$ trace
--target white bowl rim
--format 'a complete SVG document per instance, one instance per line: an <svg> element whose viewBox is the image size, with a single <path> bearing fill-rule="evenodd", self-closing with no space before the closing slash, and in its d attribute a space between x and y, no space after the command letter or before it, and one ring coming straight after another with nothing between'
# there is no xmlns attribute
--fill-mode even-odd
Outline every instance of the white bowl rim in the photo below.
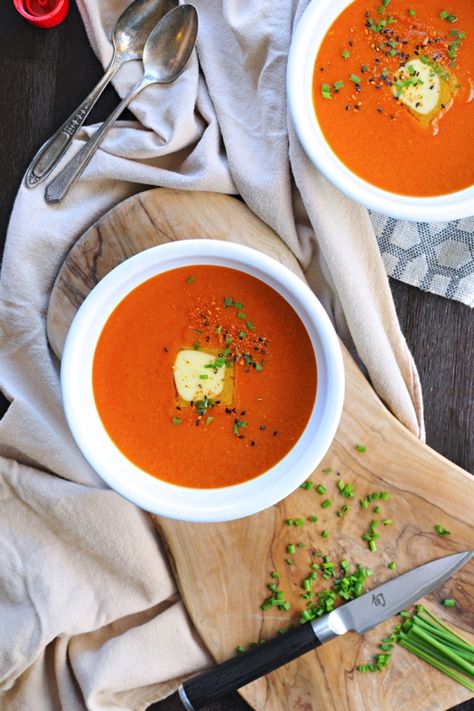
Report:
<svg viewBox="0 0 474 711"><path fill-rule="evenodd" d="M474 216L474 185L459 191L432 197L421 197L407 196L384 190L364 180L348 169L330 148L318 124L312 100L312 81L314 64L320 43L329 27L336 18L354 0L313 0L305 10L293 34L287 66L287 92L290 116L301 144L313 164L340 190L355 201L378 213L402 220L426 222L441 222Z"/></svg>
<svg viewBox="0 0 474 711"><path fill-rule="evenodd" d="M267 508L286 497L311 475L331 444L341 417L344 395L344 369L340 344L327 313L309 287L292 271L274 259L252 248L229 242L197 238L152 247L124 261L105 276L88 295L79 309L67 334L62 357L60 377L64 412L73 437L86 460L110 487L145 510L174 519L198 522L214 522L238 519ZM182 266L208 263L221 264L253 274L274 288L288 300L303 321L313 344L318 366L318 383L315 405L305 430L289 454L267 472L242 484L214 489L193 489L170 484L142 471L127 459L114 445L104 429L95 406L90 375L97 338L112 310L131 289L158 272ZM316 416L320 421L316 427Z"/></svg>

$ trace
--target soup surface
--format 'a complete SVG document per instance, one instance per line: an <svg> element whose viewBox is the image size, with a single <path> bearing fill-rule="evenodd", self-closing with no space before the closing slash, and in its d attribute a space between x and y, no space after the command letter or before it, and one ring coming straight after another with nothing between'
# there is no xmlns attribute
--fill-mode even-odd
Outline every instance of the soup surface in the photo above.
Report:
<svg viewBox="0 0 474 711"><path fill-rule="evenodd" d="M236 484L260 475L284 457L302 434L314 405L317 379L315 357L306 329L292 307L274 290L256 278L236 270L217 266L200 265L172 270L149 279L125 297L109 317L97 344L93 366L93 387L98 412L110 437L125 456L143 470L163 480L188 487L211 488Z"/></svg>
<svg viewBox="0 0 474 711"><path fill-rule="evenodd" d="M472 186L474 178L474 0L450 0L444 5L436 0L355 0L339 16L327 32L316 58L313 79L313 99L318 122L327 141L340 160L358 176L379 187L396 193L414 196L433 196L449 193Z"/></svg>

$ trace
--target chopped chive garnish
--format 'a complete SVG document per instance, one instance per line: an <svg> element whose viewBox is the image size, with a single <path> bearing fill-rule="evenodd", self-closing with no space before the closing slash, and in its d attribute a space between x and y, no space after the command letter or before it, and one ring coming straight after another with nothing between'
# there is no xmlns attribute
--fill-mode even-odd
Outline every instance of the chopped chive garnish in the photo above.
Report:
<svg viewBox="0 0 474 711"><path fill-rule="evenodd" d="M225 341L226 344L229 344L233 342L233 338L230 336L226 336Z"/></svg>
<svg viewBox="0 0 474 711"><path fill-rule="evenodd" d="M371 552L375 552L376 550L376 544L374 540L370 540L369 543L369 548Z"/></svg>
<svg viewBox="0 0 474 711"><path fill-rule="evenodd" d="M199 379L204 380L208 379L209 376L207 375L199 375Z"/></svg>
<svg viewBox="0 0 474 711"><path fill-rule="evenodd" d="M294 554L296 551L295 545L293 544L289 544L287 547L287 553L290 554Z"/></svg>
<svg viewBox="0 0 474 711"><path fill-rule="evenodd" d="M368 503L369 503L367 499L361 499L359 503L362 508L367 509L368 507Z"/></svg>
<svg viewBox="0 0 474 711"><path fill-rule="evenodd" d="M332 98L330 85L326 83L322 85L321 89L321 93L324 99L330 99Z"/></svg>
<svg viewBox="0 0 474 711"><path fill-rule="evenodd" d="M332 501L329 499L325 499L321 504L321 508L325 509L330 507L332 505Z"/></svg>
<svg viewBox="0 0 474 711"><path fill-rule="evenodd" d="M233 301L232 297L224 297L224 306L227 308L232 306L233 305Z"/></svg>
<svg viewBox="0 0 474 711"><path fill-rule="evenodd" d="M297 527L300 527L304 525L304 520L300 518L293 520L293 525Z"/></svg>
<svg viewBox="0 0 474 711"><path fill-rule="evenodd" d="M434 526L436 532L441 536L446 536L450 535L450 531L449 531L439 524L438 524Z"/></svg>
<svg viewBox="0 0 474 711"><path fill-rule="evenodd" d="M220 335L222 330L222 326L221 325L217 327L216 326L215 333L219 335Z"/></svg>
<svg viewBox="0 0 474 711"><path fill-rule="evenodd" d="M300 486L301 489L310 490L313 486L313 482L309 480L303 482Z"/></svg>
<svg viewBox="0 0 474 711"><path fill-rule="evenodd" d="M172 419L172 423L173 425L177 425L181 424L182 420L180 418L174 417Z"/></svg>
<svg viewBox="0 0 474 711"><path fill-rule="evenodd" d="M380 514L381 508L380 510L380 506L375 506L373 510L374 513L376 514Z"/></svg>
<svg viewBox="0 0 474 711"><path fill-rule="evenodd" d="M409 15L413 17L416 16L416 11L413 9L409 9L408 11Z"/></svg>
<svg viewBox="0 0 474 711"><path fill-rule="evenodd" d="M239 653L244 653L246 650L244 646L242 645L237 645L236 648L236 652Z"/></svg>
<svg viewBox="0 0 474 711"><path fill-rule="evenodd" d="M239 312L237 316L238 316L239 319L246 320L246 318L247 318L245 313L243 312Z"/></svg>
<svg viewBox="0 0 474 711"><path fill-rule="evenodd" d="M244 306L243 302L235 301L234 304L233 304L236 309L241 310Z"/></svg>
<svg viewBox="0 0 474 711"><path fill-rule="evenodd" d="M330 467L326 467L321 471L324 473L328 473L332 472L332 468Z"/></svg>
<svg viewBox="0 0 474 711"><path fill-rule="evenodd" d="M357 444L355 447L355 449L359 452L365 452L367 448L365 445L361 444Z"/></svg>
<svg viewBox="0 0 474 711"><path fill-rule="evenodd" d="M455 600L453 599L444 599L442 602L443 606L447 608L454 608L456 605L457 604Z"/></svg>
<svg viewBox="0 0 474 711"><path fill-rule="evenodd" d="M352 83L360 84L361 80L356 74L351 74L350 77L350 81L354 82Z"/></svg>
<svg viewBox="0 0 474 711"><path fill-rule="evenodd" d="M391 570L395 570L396 568L396 563L392 561L388 564L388 568Z"/></svg>
<svg viewBox="0 0 474 711"><path fill-rule="evenodd" d="M392 519L388 519L388 518L383 520L383 525L386 526L392 525L393 521Z"/></svg>
<svg viewBox="0 0 474 711"><path fill-rule="evenodd" d="M186 279L186 283L188 284L192 284L195 280L195 278L194 276L190 276Z"/></svg>
<svg viewBox="0 0 474 711"><path fill-rule="evenodd" d="M239 337L241 340L245 339L247 334L243 331L239 331Z"/></svg>
<svg viewBox="0 0 474 711"><path fill-rule="evenodd" d="M276 571L272 571L270 574L271 577L274 578L278 578L279 576L277 572Z"/></svg>
<svg viewBox="0 0 474 711"><path fill-rule="evenodd" d="M327 493L327 489L324 485L320 484L316 487L316 490L319 494L323 495L323 494Z"/></svg>
<svg viewBox="0 0 474 711"><path fill-rule="evenodd" d="M287 564L287 565L291 566L293 565L293 561L292 561L289 559L285 559L285 561Z"/></svg>
<svg viewBox="0 0 474 711"><path fill-rule="evenodd" d="M212 416L208 416L205 421L206 425L208 425L212 423L214 419L214 417Z"/></svg>
<svg viewBox="0 0 474 711"><path fill-rule="evenodd" d="M344 59L348 59L350 56L350 52L346 49L342 51L342 56Z"/></svg>
<svg viewBox="0 0 474 711"><path fill-rule="evenodd" d="M344 82L341 80L337 80L333 85L335 91L338 91L344 87Z"/></svg>
<svg viewBox="0 0 474 711"><path fill-rule="evenodd" d="M314 515L310 515L312 516L309 516L309 521L313 523L316 523L318 521L318 517Z"/></svg>
<svg viewBox="0 0 474 711"><path fill-rule="evenodd" d="M328 530L324 530L321 532L321 536L326 539L330 538L329 537L329 533Z"/></svg>

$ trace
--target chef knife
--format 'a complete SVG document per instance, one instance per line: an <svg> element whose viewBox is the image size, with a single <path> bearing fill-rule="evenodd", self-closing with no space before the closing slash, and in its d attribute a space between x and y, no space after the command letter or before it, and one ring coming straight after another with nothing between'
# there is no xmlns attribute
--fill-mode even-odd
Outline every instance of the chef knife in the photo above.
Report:
<svg viewBox="0 0 474 711"><path fill-rule="evenodd" d="M301 655L351 630L362 634L411 605L439 586L470 560L474 551L467 551L434 560L397 577L309 623L304 624L247 652L234 657L183 683L177 691L182 704L187 711L195 711L229 693L289 662Z"/></svg>

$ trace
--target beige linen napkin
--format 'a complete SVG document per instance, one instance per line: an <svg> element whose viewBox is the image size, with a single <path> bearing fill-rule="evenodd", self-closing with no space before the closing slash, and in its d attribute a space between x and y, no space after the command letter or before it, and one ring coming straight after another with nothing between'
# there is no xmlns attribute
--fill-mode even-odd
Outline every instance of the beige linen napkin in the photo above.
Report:
<svg viewBox="0 0 474 711"><path fill-rule="evenodd" d="M197 2L200 21L198 51L174 86L148 88L131 104L138 121L122 122L113 129L75 188L62 205L46 206L42 188L19 190L10 222L0 282L0 387L12 403L0 426L0 705L11 710L141 709L170 692L181 676L198 670L210 662L183 609L157 536L146 514L107 489L81 457L70 436L61 409L58 374L60 366L48 348L45 325L49 294L56 274L67 251L88 226L118 202L150 185L241 194L252 210L278 232L297 256L340 333L364 366L375 389L395 415L415 434L422 435L422 408L418 376L398 324L378 247L367 213L340 195L309 164L288 123L285 90L286 61L293 24L307 3ZM109 30L128 0L78 1L92 46L105 65L110 57ZM139 62L122 67L114 84L122 96L141 75ZM83 129L66 159L79 149L94 127Z"/></svg>

